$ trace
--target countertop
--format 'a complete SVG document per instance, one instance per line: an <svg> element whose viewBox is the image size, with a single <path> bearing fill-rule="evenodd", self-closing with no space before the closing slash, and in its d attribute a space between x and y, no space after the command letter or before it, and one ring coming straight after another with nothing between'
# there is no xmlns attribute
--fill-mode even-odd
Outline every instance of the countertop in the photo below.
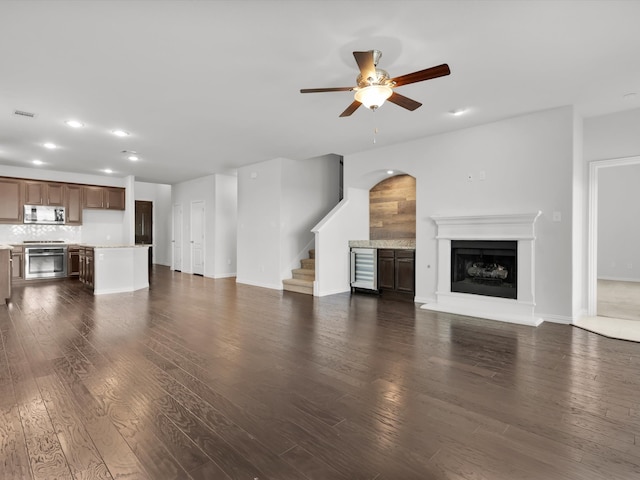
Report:
<svg viewBox="0 0 640 480"><path fill-rule="evenodd" d="M4 244L0 244L0 250L11 250L14 248L10 245Z"/></svg>
<svg viewBox="0 0 640 480"><path fill-rule="evenodd" d="M151 244L134 244L112 245L107 245L87 244L77 244L78 247L93 248L110 248L114 249L131 248L138 248L151 247Z"/></svg>
<svg viewBox="0 0 640 480"><path fill-rule="evenodd" d="M415 239L392 239L388 240L353 240L349 241L349 248L364 248L387 249L398 249L415 250Z"/></svg>

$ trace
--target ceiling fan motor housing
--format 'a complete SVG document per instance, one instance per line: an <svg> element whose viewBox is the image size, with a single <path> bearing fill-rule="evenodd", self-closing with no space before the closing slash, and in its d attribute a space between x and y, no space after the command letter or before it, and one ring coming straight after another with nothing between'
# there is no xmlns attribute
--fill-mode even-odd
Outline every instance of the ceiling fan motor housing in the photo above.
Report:
<svg viewBox="0 0 640 480"><path fill-rule="evenodd" d="M375 75L367 78L363 78L362 74L358 75L356 82L359 89L372 85L387 85L392 86L395 84L391 80L388 72L382 69L375 69Z"/></svg>

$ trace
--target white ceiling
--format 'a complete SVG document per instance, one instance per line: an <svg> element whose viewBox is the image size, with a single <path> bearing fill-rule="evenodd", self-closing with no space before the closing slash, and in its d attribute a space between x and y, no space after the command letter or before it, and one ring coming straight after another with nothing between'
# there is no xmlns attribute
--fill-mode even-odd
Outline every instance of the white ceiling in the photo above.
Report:
<svg viewBox="0 0 640 480"><path fill-rule="evenodd" d="M137 180L170 184L214 173L229 173L239 166L279 157L302 159L330 153L344 155L544 109L573 104L579 114L587 117L640 107L640 95L630 100L623 95L640 91L640 1L301 1L93 1L0 1L0 164L30 167L34 158L42 159L45 169L98 174L110 167L116 176L135 175ZM361 107L350 118L337 117L353 100L351 92L300 95L299 88L353 86L358 70L351 51L374 49L384 52L379 65L394 77L447 62L452 75L401 87L397 91L424 104L413 113L388 103L374 113ZM123 149L138 151L141 160L133 164L120 153ZM70 129L63 122L72 118L84 121L84 129ZM118 138L108 133L116 127L132 132L128 138ZM37 113L34 119L16 116L15 109ZM468 107L468 114L455 118L448 111ZM41 147L48 140L61 146L52 152ZM377 142L372 143L374 127L378 129Z"/></svg>

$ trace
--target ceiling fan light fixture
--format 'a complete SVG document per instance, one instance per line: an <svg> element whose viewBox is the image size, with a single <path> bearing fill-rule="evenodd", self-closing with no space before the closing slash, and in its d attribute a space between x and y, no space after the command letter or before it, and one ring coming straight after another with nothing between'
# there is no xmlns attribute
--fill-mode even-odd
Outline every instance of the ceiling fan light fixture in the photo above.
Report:
<svg viewBox="0 0 640 480"><path fill-rule="evenodd" d="M361 103L367 108L374 110L378 108L391 96L393 92L392 88L386 85L370 85L357 90L355 94L355 99Z"/></svg>

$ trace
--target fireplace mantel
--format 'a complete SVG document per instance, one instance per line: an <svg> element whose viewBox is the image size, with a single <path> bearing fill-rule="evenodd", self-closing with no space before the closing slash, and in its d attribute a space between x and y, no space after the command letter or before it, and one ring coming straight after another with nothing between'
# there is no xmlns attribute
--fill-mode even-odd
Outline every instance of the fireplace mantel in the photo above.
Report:
<svg viewBox="0 0 640 480"><path fill-rule="evenodd" d="M543 320L535 316L535 223L541 212L495 215L453 216L436 215L432 217L437 227L438 253L436 302L421 305L422 309L445 312L534 326L539 325ZM516 240L518 245L517 299L509 299L462 293L451 292L451 240Z"/></svg>

